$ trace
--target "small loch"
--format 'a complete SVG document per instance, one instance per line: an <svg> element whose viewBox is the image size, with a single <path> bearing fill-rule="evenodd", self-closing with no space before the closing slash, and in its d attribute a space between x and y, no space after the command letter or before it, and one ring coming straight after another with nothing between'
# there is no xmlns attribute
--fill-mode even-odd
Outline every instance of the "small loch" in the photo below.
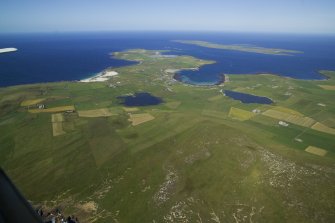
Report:
<svg viewBox="0 0 335 223"><path fill-rule="evenodd" d="M136 93L133 95L122 96L116 97L121 100L121 103L119 103L130 107L133 106L148 106L157 105L163 103L163 101L161 98L154 96L149 93L145 92L139 92L141 93Z"/></svg>
<svg viewBox="0 0 335 223"><path fill-rule="evenodd" d="M273 102L271 99L266 97L253 95L239 92L227 90L224 91L224 92L226 96L227 96L235 100L238 100L242 102L243 103L250 104L248 103L266 104L272 104Z"/></svg>

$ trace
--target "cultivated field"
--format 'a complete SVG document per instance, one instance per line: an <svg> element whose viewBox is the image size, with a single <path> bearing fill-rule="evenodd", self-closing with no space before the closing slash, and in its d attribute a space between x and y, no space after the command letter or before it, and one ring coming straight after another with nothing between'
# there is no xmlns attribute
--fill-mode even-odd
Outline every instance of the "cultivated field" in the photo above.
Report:
<svg viewBox="0 0 335 223"><path fill-rule="evenodd" d="M309 153L311 153L315 155L321 156L325 156L327 153L327 151L323 149L317 147L311 146L308 147L304 150Z"/></svg>
<svg viewBox="0 0 335 223"><path fill-rule="evenodd" d="M301 113L295 110L288 108L280 106L274 106L270 109L277 111L293 115L298 116L303 116L301 117L305 116Z"/></svg>
<svg viewBox="0 0 335 223"><path fill-rule="evenodd" d="M64 120L63 114L62 113L58 113L56 114L52 114L51 118L52 116L52 122L63 122Z"/></svg>
<svg viewBox="0 0 335 223"><path fill-rule="evenodd" d="M148 113L143 113L139 114L130 114L129 122L130 121L134 127L135 126L136 126L141 124L152 120L156 118L155 117Z"/></svg>
<svg viewBox="0 0 335 223"><path fill-rule="evenodd" d="M54 136L58 136L62 135L66 133L63 129L63 127L62 122L52 122L53 137Z"/></svg>
<svg viewBox="0 0 335 223"><path fill-rule="evenodd" d="M333 90L331 91L335 90L335 85L317 85L320 87L326 90Z"/></svg>
<svg viewBox="0 0 335 223"><path fill-rule="evenodd" d="M79 110L77 111L79 116L82 117L87 117L91 118L98 117L108 117L114 115L110 110L111 109L105 108L100 108L102 109L85 110Z"/></svg>
<svg viewBox="0 0 335 223"><path fill-rule="evenodd" d="M254 113L249 111L248 111L233 107L231 107L229 113L228 117L242 121L248 120L257 114Z"/></svg>
<svg viewBox="0 0 335 223"><path fill-rule="evenodd" d="M60 113L56 113L58 114L52 114L51 119L52 124L53 136L58 136L62 135L66 133L63 129L63 124L64 118L62 114Z"/></svg>
<svg viewBox="0 0 335 223"><path fill-rule="evenodd" d="M295 124L301 126L305 127L309 127L313 125L315 122L314 120L308 117L306 117L298 115L293 115L289 113L284 112L275 110L274 109L270 109L262 113L263 115L280 120L281 120Z"/></svg>
<svg viewBox="0 0 335 223"><path fill-rule="evenodd" d="M316 122L311 128L318 131L323 132L330 134L331 134L335 135L335 129L333 128L331 128L319 122Z"/></svg>

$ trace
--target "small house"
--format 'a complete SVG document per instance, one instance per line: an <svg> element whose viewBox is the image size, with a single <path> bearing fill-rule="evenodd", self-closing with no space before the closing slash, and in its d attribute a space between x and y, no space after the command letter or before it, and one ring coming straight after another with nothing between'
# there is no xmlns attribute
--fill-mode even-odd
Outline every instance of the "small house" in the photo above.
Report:
<svg viewBox="0 0 335 223"><path fill-rule="evenodd" d="M279 125L286 127L289 125L289 124L283 121L279 121Z"/></svg>

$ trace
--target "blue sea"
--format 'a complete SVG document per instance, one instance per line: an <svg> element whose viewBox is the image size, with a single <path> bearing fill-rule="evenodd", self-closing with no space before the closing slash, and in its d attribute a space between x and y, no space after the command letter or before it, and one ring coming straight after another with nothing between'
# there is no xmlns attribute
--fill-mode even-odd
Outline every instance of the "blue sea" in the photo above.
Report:
<svg viewBox="0 0 335 223"><path fill-rule="evenodd" d="M135 48L171 50L168 54L179 55L190 55L198 58L217 61L215 64L203 66L199 71L181 71L178 76L180 81L192 84L216 84L221 78L222 74L246 74L269 73L300 79L322 79L326 78L317 72L321 70L335 70L335 36L307 35L261 34L231 33L218 33L212 32L208 33L156 32L108 32L86 33L75 33L13 34L0 34L0 48L14 47L19 50L16 52L0 54L0 86L8 86L22 84L61 81L68 81L84 79L97 73L108 67L117 67L131 65L135 62L120 60L111 57L110 53ZM224 44L251 44L263 47L279 48L303 51L304 53L291 56L265 55L261 54L224 50L207 48L173 42L172 40L200 40Z"/></svg>

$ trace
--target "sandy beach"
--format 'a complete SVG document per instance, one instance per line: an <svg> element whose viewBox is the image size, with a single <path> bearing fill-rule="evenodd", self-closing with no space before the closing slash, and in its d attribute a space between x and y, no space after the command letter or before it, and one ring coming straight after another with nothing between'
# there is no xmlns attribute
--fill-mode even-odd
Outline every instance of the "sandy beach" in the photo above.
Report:
<svg viewBox="0 0 335 223"><path fill-rule="evenodd" d="M101 82L106 81L111 78L110 77L118 75L119 74L115 71L103 71L92 77L81 80L79 81L82 82Z"/></svg>
<svg viewBox="0 0 335 223"><path fill-rule="evenodd" d="M18 50L15 48L2 48L1 50L0 48L0 53L3 53L14 52Z"/></svg>

